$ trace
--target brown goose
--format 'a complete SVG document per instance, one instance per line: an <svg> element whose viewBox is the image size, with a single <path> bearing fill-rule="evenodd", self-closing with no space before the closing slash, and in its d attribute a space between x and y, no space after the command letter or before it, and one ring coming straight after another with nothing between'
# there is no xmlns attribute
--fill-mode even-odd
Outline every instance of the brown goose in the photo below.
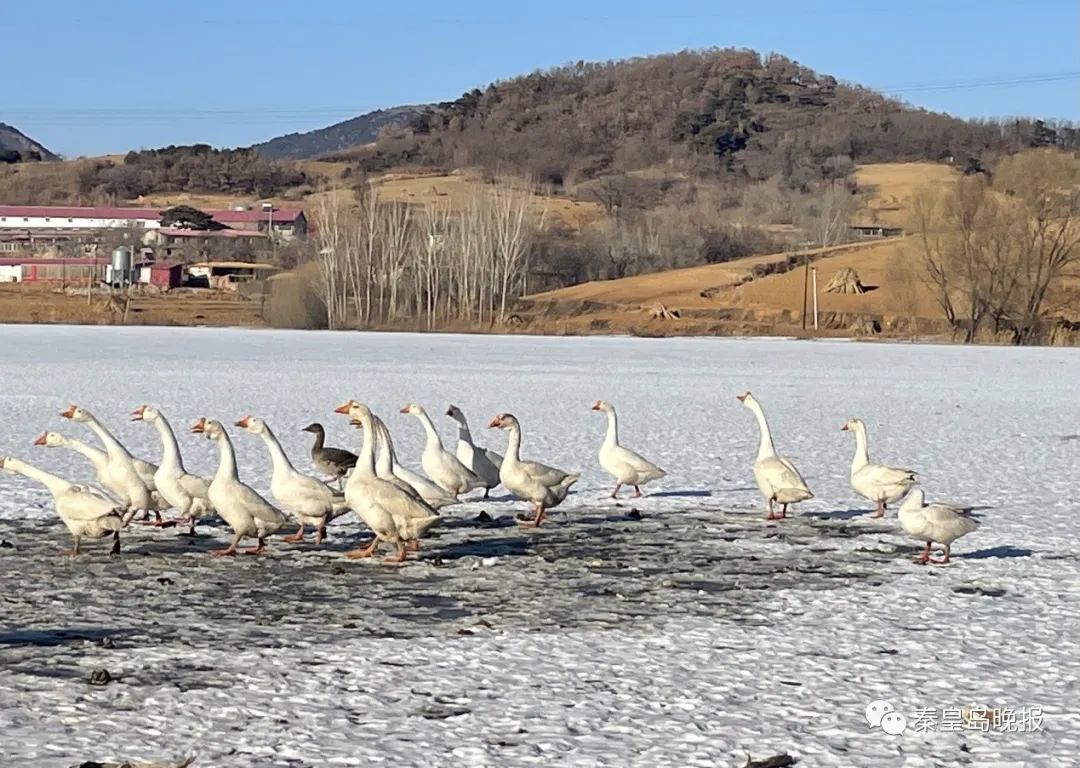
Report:
<svg viewBox="0 0 1080 768"><path fill-rule="evenodd" d="M316 468L338 482L340 487L344 477L355 467L358 459L357 455L349 451L334 447L325 447L325 431L322 425L318 422L307 425L302 431L313 433L316 438L311 450L312 462Z"/></svg>

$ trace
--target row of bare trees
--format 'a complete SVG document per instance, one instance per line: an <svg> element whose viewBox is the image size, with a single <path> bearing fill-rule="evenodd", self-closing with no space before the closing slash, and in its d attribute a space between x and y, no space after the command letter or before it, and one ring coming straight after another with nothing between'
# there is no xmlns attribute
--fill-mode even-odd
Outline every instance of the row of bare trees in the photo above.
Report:
<svg viewBox="0 0 1080 768"><path fill-rule="evenodd" d="M1031 150L1004 158L994 170L992 181L982 173L961 178L954 185L927 190L916 197L913 208L913 226L919 241L925 278L949 324L968 342L976 342L987 329L998 335L1006 332L1015 344L1036 343L1045 339L1050 329L1050 320L1061 313L1070 299L1066 284L1080 262L1080 191L1077 160L1072 154L1051 150Z"/></svg>
<svg viewBox="0 0 1080 768"><path fill-rule="evenodd" d="M543 228L543 211L536 205L531 184L505 179L474 189L464 204L454 207L446 200L418 206L381 199L374 185L355 192L336 190L321 196L317 210L317 245L321 292L330 328L390 323L421 318L428 327L453 319L478 324L503 323L513 297L527 291L528 259L534 237Z"/></svg>

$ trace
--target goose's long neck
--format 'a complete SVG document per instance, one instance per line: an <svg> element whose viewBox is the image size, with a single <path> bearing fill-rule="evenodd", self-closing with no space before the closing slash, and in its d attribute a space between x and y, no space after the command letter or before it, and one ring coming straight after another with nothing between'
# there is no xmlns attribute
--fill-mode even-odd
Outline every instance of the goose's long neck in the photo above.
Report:
<svg viewBox="0 0 1080 768"><path fill-rule="evenodd" d="M361 421L363 433L361 451L356 466L357 471L361 472L364 476L371 477L375 475L374 453L375 431L375 427L372 415L368 414L361 417Z"/></svg>
<svg viewBox="0 0 1080 768"><path fill-rule="evenodd" d="M377 447L375 461L375 471L378 476L383 477L388 477L393 472L393 460L390 449L390 439L387 427L381 420L376 417L373 420L374 429L377 431L376 438L376 443Z"/></svg>
<svg viewBox="0 0 1080 768"><path fill-rule="evenodd" d="M908 513L922 509L925 504L925 498L921 489L914 489L908 496L901 505L899 509L900 513Z"/></svg>
<svg viewBox="0 0 1080 768"><path fill-rule="evenodd" d="M71 484L65 480L17 459L7 459L4 466L8 469L40 483L46 487L55 497L70 488Z"/></svg>
<svg viewBox="0 0 1080 768"><path fill-rule="evenodd" d="M214 480L229 481L238 481L239 479L236 463L234 450L230 439L227 433L222 430L216 438L219 449L220 459L218 468Z"/></svg>
<svg viewBox="0 0 1080 768"><path fill-rule="evenodd" d="M606 412L608 422L604 445L610 447L618 446L618 425L616 412L613 409Z"/></svg>
<svg viewBox="0 0 1080 768"><path fill-rule="evenodd" d="M315 432L315 441L312 447L312 453L316 453L320 451L324 448L325 438L325 430L320 429Z"/></svg>
<svg viewBox="0 0 1080 768"><path fill-rule="evenodd" d="M159 415L152 421L160 436L163 448L161 466L181 473L185 472L176 437L174 432L165 417Z"/></svg>
<svg viewBox="0 0 1080 768"><path fill-rule="evenodd" d="M107 455L103 452L86 444L79 440L71 438L64 438L64 445L79 453L88 459L96 468L103 467L107 461Z"/></svg>
<svg viewBox="0 0 1080 768"><path fill-rule="evenodd" d="M442 449L441 439L437 432L433 423L427 413L422 408L417 415L423 425L426 435L427 446Z"/></svg>
<svg viewBox="0 0 1080 768"><path fill-rule="evenodd" d="M771 437L771 433L766 419L762 409L758 404L754 403L752 409L758 423L760 434L760 440L757 460L776 456L775 448Z"/></svg>
<svg viewBox="0 0 1080 768"><path fill-rule="evenodd" d="M515 463L520 461L519 451L520 453L521 433L520 426L513 422L508 429L509 434L507 448L504 458L504 463L508 461Z"/></svg>
<svg viewBox="0 0 1080 768"><path fill-rule="evenodd" d="M100 423L96 417L90 416L86 423L99 437L110 455L120 455L128 458L130 455L126 448L115 438L113 434Z"/></svg>
<svg viewBox="0 0 1080 768"><path fill-rule="evenodd" d="M457 420L458 426L458 440L469 445L474 445L470 430L466 420L463 415L461 418Z"/></svg>
<svg viewBox="0 0 1080 768"><path fill-rule="evenodd" d="M856 448L852 463L852 472L856 471L869 463L866 432L864 427L858 426L854 429L856 441Z"/></svg>
<svg viewBox="0 0 1080 768"><path fill-rule="evenodd" d="M264 428L260 435L266 445L270 455L272 463L272 470L275 475L279 474L285 476L296 474L296 471L284 451L279 441L268 426L264 426Z"/></svg>

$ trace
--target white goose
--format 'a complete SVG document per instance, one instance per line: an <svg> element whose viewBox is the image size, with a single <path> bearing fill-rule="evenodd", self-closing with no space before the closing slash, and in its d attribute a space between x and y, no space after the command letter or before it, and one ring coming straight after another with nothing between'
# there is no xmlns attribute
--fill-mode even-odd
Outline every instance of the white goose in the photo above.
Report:
<svg viewBox="0 0 1080 768"><path fill-rule="evenodd" d="M763 410L749 391L736 397L756 416L760 432L760 443L754 466L755 481L768 504L767 520L782 519L786 517L787 506L812 498L813 494L798 471L789 459L777 455ZM783 505L779 517L773 513L774 502Z"/></svg>
<svg viewBox="0 0 1080 768"><path fill-rule="evenodd" d="M285 511L293 514L299 522L299 529L295 534L284 536L283 541L298 542L303 540L306 524L316 528L315 544L320 544L326 538L326 524L348 510L343 494L337 494L325 482L297 471L285 453L278 439L265 421L258 417L246 416L235 422L236 426L262 438L268 450L272 463L271 492Z"/></svg>
<svg viewBox="0 0 1080 768"><path fill-rule="evenodd" d="M97 481L108 493L119 499L122 495L121 491L109 486L112 481L108 472L108 459L106 453L81 441L53 431L45 431L34 440L34 445L52 448L65 448L78 453L88 459L93 467Z"/></svg>
<svg viewBox="0 0 1080 768"><path fill-rule="evenodd" d="M404 562L408 548L417 548L420 536L440 519L433 509L391 482L378 477L375 470L374 447L377 433L370 408L355 401L349 401L336 409L337 413L348 414L351 423L363 429L362 449L356 465L346 482L345 493L349 505L373 532L373 537L368 546L345 553L351 559L367 558L374 554L381 540L391 543L396 547L396 556L386 559L387 562Z"/></svg>
<svg viewBox="0 0 1080 768"><path fill-rule="evenodd" d="M379 417L372 414L373 427L375 431L374 439L375 443L375 470L376 476L391 483L411 496L422 501L423 497L414 487L401 478L394 474L395 468L395 459L392 453L392 439L386 426ZM432 483L431 487L442 493L446 493ZM361 426L358 422L355 426Z"/></svg>
<svg viewBox="0 0 1080 768"><path fill-rule="evenodd" d="M665 471L634 452L619 444L617 415L614 406L604 400L599 400L592 406L592 410L605 412L608 424L606 435L598 454L599 462L602 468L614 477L617 484L610 498L616 498L621 485L632 485L635 490L634 498L642 497L642 493L639 486L666 475Z"/></svg>
<svg viewBox="0 0 1080 768"><path fill-rule="evenodd" d="M488 498L490 490L500 485L499 472L503 460L503 456L494 451L475 444L464 413L455 405L451 404L445 414L458 423L458 440L455 451L456 458L468 469L481 480L485 489L484 498Z"/></svg>
<svg viewBox="0 0 1080 768"><path fill-rule="evenodd" d="M45 486L53 496L56 511L74 538L74 546L69 550L65 550L62 554L76 556L80 554L80 545L82 537L99 538L111 535L113 540L111 554L120 552L120 532L135 514L135 510L130 510L125 514L117 503L84 486L76 485L15 458L0 456L0 468L36 481Z"/></svg>
<svg viewBox="0 0 1080 768"><path fill-rule="evenodd" d="M232 529L234 534L228 547L224 549L210 550L213 555L235 555L240 541L245 537L257 538L257 547L245 550L245 554L261 554L265 549L265 539L279 530L286 522L285 516L255 491L239 480L232 443L221 424L217 421L201 418L190 430L196 434L201 434L217 443L220 456L219 465L209 487L209 498L218 514Z"/></svg>
<svg viewBox="0 0 1080 768"><path fill-rule="evenodd" d="M444 448L437 430L425 410L418 404L412 403L404 406L399 410L403 414L409 414L418 418L425 431L425 445L421 458L421 465L427 475L440 487L455 497L472 489L483 486L483 482L464 465L455 455Z"/></svg>
<svg viewBox="0 0 1080 768"><path fill-rule="evenodd" d="M950 563L951 544L957 539L977 529L978 521L965 515L963 510L956 507L938 503L926 505L924 491L916 486L899 508L898 516L901 527L908 535L925 542L925 549L915 561L924 564L931 562L938 564L946 564ZM931 547L934 542L944 546L944 557L940 560L930 559Z"/></svg>
<svg viewBox="0 0 1080 768"><path fill-rule="evenodd" d="M873 517L879 518L884 516L887 505L903 498L909 492L916 482L916 473L910 470L891 467L885 465L870 463L867 446L867 434L865 425L860 419L850 419L844 423L840 430L853 432L856 438L856 448L851 467L850 479L852 487L858 494L876 503L876 510Z"/></svg>
<svg viewBox="0 0 1080 768"><path fill-rule="evenodd" d="M436 510L449 506L462 503L458 499L424 476L402 465L398 462L392 438L389 431L380 418L374 416L377 426L381 426L376 437L378 448L377 471L380 466L385 467L388 460L393 476L412 487L425 503Z"/></svg>
<svg viewBox="0 0 1080 768"><path fill-rule="evenodd" d="M534 506L534 517L520 522L533 527L539 527L548 509L558 506L565 498L569 489L581 476L577 473L570 473L536 462L520 460L521 429L519 421L511 414L499 414L492 419L488 428L501 428L509 432L507 449L500 470L500 480L505 487L521 499L531 501Z"/></svg>
<svg viewBox="0 0 1080 768"><path fill-rule="evenodd" d="M108 470L108 457L106 453L79 440L51 431L46 431L35 439L34 445L52 448L67 448L80 454L90 461L94 469L97 481L109 494L119 499L123 497L122 487L116 485ZM151 490L151 496L152 510L156 511L167 510L172 505L156 490ZM162 521L161 526L166 528L173 523Z"/></svg>
<svg viewBox="0 0 1080 768"><path fill-rule="evenodd" d="M145 479L147 466L140 472L135 458L95 416L88 411L71 404L61 415L63 417L84 424L97 434L106 449L107 461L106 470L109 482L105 486L118 494L128 509L140 510L145 512L154 511L158 522L163 525L154 504L150 488Z"/></svg>
<svg viewBox="0 0 1080 768"><path fill-rule="evenodd" d="M134 410L131 417L133 421L143 421L152 424L158 432L162 443L162 459L153 476L157 491L168 504L179 511L181 519L189 522L189 534L194 535L197 521L214 512L213 506L209 498L209 479L191 474L185 469L175 434L169 422L160 411L150 405L142 405Z"/></svg>

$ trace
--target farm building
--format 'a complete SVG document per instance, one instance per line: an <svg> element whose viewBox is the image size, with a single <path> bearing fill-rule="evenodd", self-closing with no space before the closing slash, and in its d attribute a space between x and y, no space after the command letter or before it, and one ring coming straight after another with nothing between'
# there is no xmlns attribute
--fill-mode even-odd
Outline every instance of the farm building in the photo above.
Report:
<svg viewBox="0 0 1080 768"><path fill-rule="evenodd" d="M200 262L189 265L188 274L192 278L192 282L205 280L208 287L223 290L236 291L239 283L263 280L281 270L278 266L256 262L220 261L218 262Z"/></svg>
<svg viewBox="0 0 1080 768"><path fill-rule="evenodd" d="M140 262L136 267L138 284L151 285L163 289L179 288L182 284L184 275L183 266L180 262Z"/></svg>
<svg viewBox="0 0 1080 768"><path fill-rule="evenodd" d="M55 236L120 228L156 230L161 228L162 209L143 207L22 206L0 205L0 233L48 233ZM269 232L282 239L303 238L307 233L307 220L301 209L279 209L268 206L260 208L244 207L205 211L219 223L229 229L223 231L243 231L265 236Z"/></svg>
<svg viewBox="0 0 1080 768"><path fill-rule="evenodd" d="M53 282L74 283L97 282L105 278L106 271L109 265L109 260L104 258L80 257L72 258L0 258L0 282Z"/></svg>
<svg viewBox="0 0 1080 768"><path fill-rule="evenodd" d="M853 234L860 238L873 238L890 237L902 235L905 231L900 227L892 227L875 223L868 224L854 224L849 227Z"/></svg>

